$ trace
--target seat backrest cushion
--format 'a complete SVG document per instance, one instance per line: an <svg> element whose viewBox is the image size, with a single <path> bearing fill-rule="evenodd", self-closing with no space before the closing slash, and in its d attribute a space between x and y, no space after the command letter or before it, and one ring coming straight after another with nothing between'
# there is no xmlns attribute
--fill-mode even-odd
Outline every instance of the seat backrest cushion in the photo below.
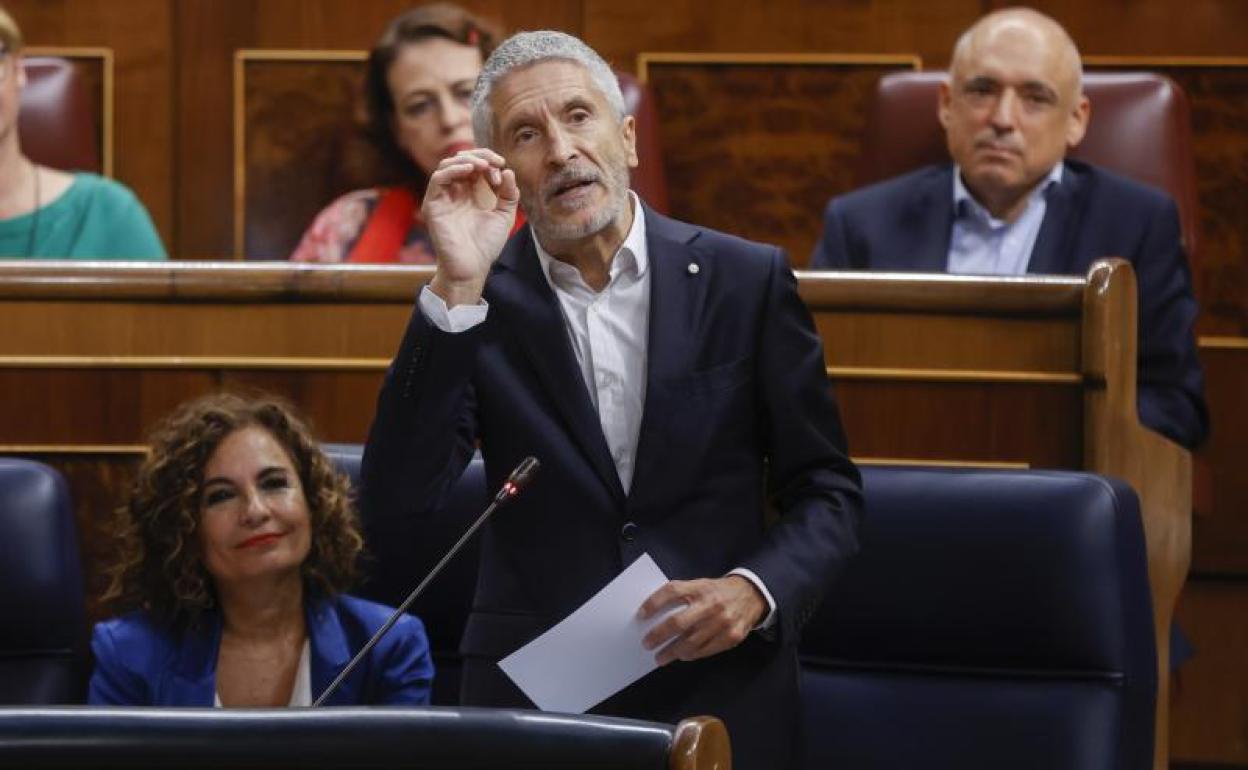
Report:
<svg viewBox="0 0 1248 770"><path fill-rule="evenodd" d="M68 171L102 172L98 129L82 76L69 60L57 57L32 56L24 58L27 83L22 91L19 118L19 133L24 153L37 163Z"/></svg>
<svg viewBox="0 0 1248 770"><path fill-rule="evenodd" d="M1123 757L1151 756L1155 661L1145 550L1136 496L1124 483L1085 473L868 468L864 472L866 511L862 550L803 632L803 698L812 760L857 767L938 766L1137 767L1119 763Z"/></svg>
<svg viewBox="0 0 1248 770"><path fill-rule="evenodd" d="M0 704L43 704L80 702L83 694L82 667L86 628L82 577L75 521L67 485L58 471L39 463L14 458L0 458L0 583L4 588L0 593L0 645Z"/></svg>

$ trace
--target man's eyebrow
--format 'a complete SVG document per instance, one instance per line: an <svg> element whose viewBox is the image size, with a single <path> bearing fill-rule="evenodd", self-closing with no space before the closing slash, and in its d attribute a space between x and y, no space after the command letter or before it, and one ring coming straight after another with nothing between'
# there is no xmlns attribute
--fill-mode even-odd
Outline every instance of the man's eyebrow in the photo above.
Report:
<svg viewBox="0 0 1248 770"><path fill-rule="evenodd" d="M988 75L981 74L966 77L963 81L963 85L983 85L988 84L995 85L999 83L998 79Z"/></svg>
<svg viewBox="0 0 1248 770"><path fill-rule="evenodd" d="M584 108L593 110L595 106L592 101L583 95L577 94L570 97L564 102L563 109L565 111L575 108Z"/></svg>
<svg viewBox="0 0 1248 770"><path fill-rule="evenodd" d="M1056 96L1057 90L1055 87L1043 81L1032 80L1024 82L1020 88L1024 90L1035 92L1042 92L1048 95Z"/></svg>

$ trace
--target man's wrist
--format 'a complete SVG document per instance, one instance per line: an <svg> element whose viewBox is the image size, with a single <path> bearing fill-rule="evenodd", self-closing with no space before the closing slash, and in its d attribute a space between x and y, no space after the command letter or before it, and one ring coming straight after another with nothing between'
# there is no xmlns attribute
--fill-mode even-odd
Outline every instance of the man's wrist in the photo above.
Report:
<svg viewBox="0 0 1248 770"><path fill-rule="evenodd" d="M754 612L749 624L751 628L758 626L768 613L768 605L765 598L754 583L744 576L738 573L730 573L727 577L737 579L747 587L754 600L753 605L755 612Z"/></svg>
<svg viewBox="0 0 1248 770"><path fill-rule="evenodd" d="M461 305L475 305L480 303L483 294L485 279L452 280L443 276L441 272L436 272L429 284L431 291L444 301L448 309Z"/></svg>
<svg viewBox="0 0 1248 770"><path fill-rule="evenodd" d="M444 300L427 285L421 288L417 303L420 313L439 330L446 333L455 334L470 330L485 321L488 310L488 303L483 299L475 305L460 305L449 309Z"/></svg>
<svg viewBox="0 0 1248 770"><path fill-rule="evenodd" d="M761 578L751 570L744 568L736 568L729 572L727 576L738 577L750 584L762 605L761 614L756 618L752 628L756 630L765 630L774 625L776 617L776 606L775 601Z"/></svg>

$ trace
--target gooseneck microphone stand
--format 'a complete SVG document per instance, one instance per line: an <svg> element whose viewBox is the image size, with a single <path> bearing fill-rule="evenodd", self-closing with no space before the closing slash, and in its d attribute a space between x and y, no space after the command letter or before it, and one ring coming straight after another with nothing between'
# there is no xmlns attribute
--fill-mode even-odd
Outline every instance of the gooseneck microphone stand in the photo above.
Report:
<svg viewBox="0 0 1248 770"><path fill-rule="evenodd" d="M433 579L495 510L515 497L530 481L541 465L536 458L529 456L524 459L512 472L484 511L400 605L381 628L376 632L313 703L313 707L320 706L348 677L366 655L393 626Z"/></svg>

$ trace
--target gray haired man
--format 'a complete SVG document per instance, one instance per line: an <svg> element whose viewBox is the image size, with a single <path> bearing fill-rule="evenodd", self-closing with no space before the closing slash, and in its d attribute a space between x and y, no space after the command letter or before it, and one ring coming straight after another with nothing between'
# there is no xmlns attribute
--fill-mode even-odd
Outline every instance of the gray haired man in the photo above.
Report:
<svg viewBox="0 0 1248 770"><path fill-rule="evenodd" d="M827 385L822 348L781 250L668 219L649 209L628 188L629 168L637 163L633 118L626 116L617 81L604 61L580 40L558 32L533 32L509 38L487 60L472 101L479 148L444 160L431 176L422 210L439 259L383 386L362 469L362 501L375 543L389 543L409 517L431 512L478 445L493 483L529 453L542 460L542 474L510 512L492 519L485 534L475 601L460 647L465 659L461 701L472 705L529 706L529 702L495 663L568 615L642 554L649 554L671 579L637 609L642 618L675 608L645 639L661 667L594 709L598 713L671 721L695 714L716 714L728 724L738 768L789 768L799 751L796 637L828 584L857 548L860 495L858 472L847 458L838 410ZM520 205L530 225L509 238ZM763 520L768 499L780 516L768 527Z"/></svg>

